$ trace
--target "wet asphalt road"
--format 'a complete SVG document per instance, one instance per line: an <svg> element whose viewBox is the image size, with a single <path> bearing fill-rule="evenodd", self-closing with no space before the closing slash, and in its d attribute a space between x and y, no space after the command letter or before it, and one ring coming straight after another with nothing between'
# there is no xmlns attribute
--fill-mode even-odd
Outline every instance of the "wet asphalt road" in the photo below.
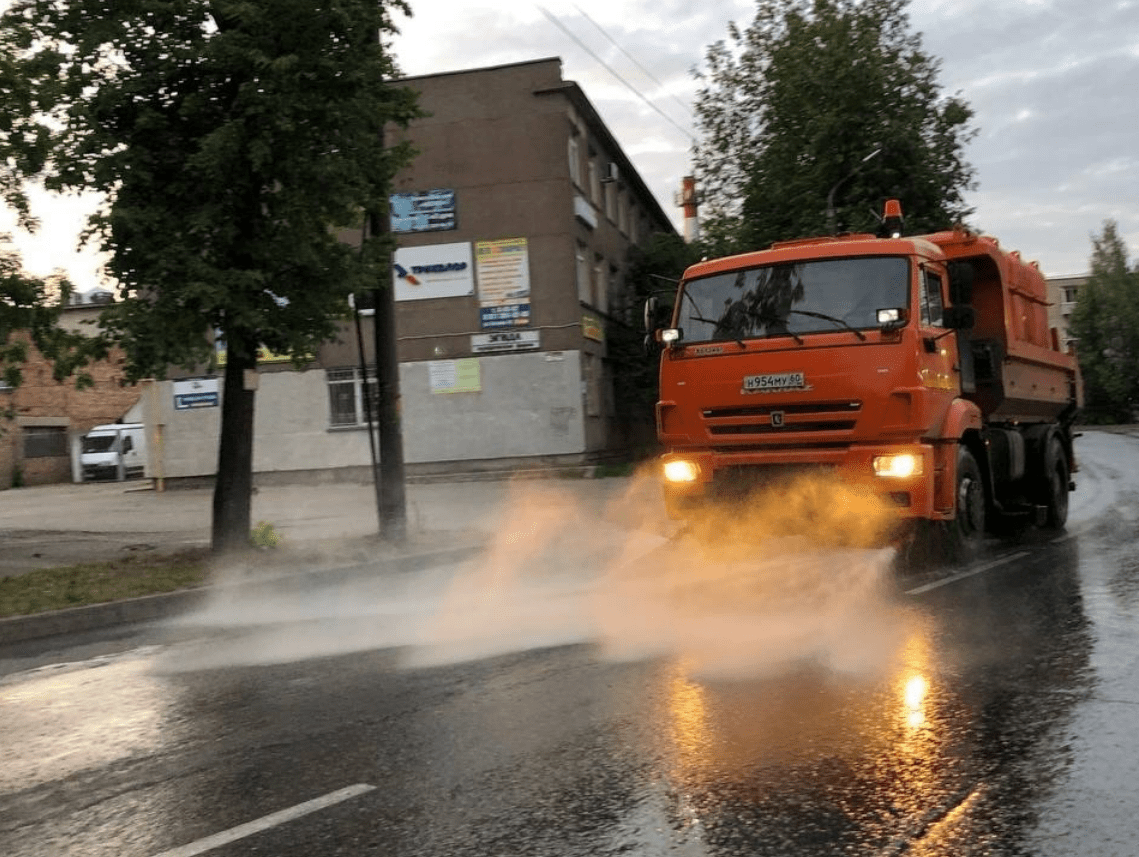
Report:
<svg viewBox="0 0 1139 857"><path fill-rule="evenodd" d="M711 608L717 638L732 650L710 649L693 614L694 589L656 625L601 645L612 624L583 622L582 605L603 597L626 628L654 611L645 590L595 586L584 600L562 575L538 588L515 587L483 613L468 589L454 587L464 568L439 569L431 581L380 582L336 597L313 593L259 613L250 605L227 605L190 621L25 645L0 657L0 854L7 855L401 855L1073 855L1130 857L1139 847L1139 439L1095 434L1079 440L1083 470L1068 531L995 544L967 569L942 568L902 579L846 570L874 567L873 557L822 555L820 577L833 587L791 593L806 602L787 626L735 589ZM500 633L473 646L462 634L418 656L424 617L473 615ZM748 657L759 643L780 644L786 659Z"/></svg>

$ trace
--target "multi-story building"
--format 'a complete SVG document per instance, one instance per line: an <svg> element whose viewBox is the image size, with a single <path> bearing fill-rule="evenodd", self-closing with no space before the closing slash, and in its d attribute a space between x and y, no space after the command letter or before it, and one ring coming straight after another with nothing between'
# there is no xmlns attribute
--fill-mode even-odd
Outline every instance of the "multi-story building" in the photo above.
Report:
<svg viewBox="0 0 1139 857"><path fill-rule="evenodd" d="M562 78L560 60L555 58L406 79L427 115L400 135L419 151L413 163L396 178L390 223L398 241L394 270L404 449L409 473L587 463L628 444L628 429L614 400L610 338L617 326L635 324L624 283L631 248L674 227L579 86ZM370 465L361 365L373 363L371 318L365 318L361 337L347 324L339 341L327 344L303 372L268 357L260 366L256 407L254 468L259 480L351 477ZM205 373L156 384L144 397L144 420L152 434L149 476L166 479L212 475L215 471L221 378Z"/></svg>
<svg viewBox="0 0 1139 857"><path fill-rule="evenodd" d="M1058 328L1061 345L1066 349L1074 346L1075 340L1069 332L1070 317L1078 300L1080 290L1087 281L1088 275L1046 278L1048 304L1049 327Z"/></svg>

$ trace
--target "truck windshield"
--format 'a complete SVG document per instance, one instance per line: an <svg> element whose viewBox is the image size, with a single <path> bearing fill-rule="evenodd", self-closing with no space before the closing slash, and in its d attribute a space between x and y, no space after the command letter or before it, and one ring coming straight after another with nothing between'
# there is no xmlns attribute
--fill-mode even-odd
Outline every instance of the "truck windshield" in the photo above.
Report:
<svg viewBox="0 0 1139 857"><path fill-rule="evenodd" d="M82 438L82 453L88 453L104 452L112 450L115 440L115 435L99 435L97 436L90 436Z"/></svg>
<svg viewBox="0 0 1139 857"><path fill-rule="evenodd" d="M678 322L688 342L735 340L776 336L792 336L845 329L857 332L878 328L877 310L908 307L910 262L904 257L859 257L774 265L723 273L686 282Z"/></svg>

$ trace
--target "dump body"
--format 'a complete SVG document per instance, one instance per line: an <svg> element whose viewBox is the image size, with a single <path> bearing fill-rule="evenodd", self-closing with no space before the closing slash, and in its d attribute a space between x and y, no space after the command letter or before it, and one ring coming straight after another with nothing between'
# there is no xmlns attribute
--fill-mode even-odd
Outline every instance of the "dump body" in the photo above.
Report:
<svg viewBox="0 0 1139 857"><path fill-rule="evenodd" d="M823 470L874 488L904 517L953 521L961 506L960 449L979 463L989 518L1042 510L1063 481L1063 512L1073 469L1070 426L1079 405L1079 378L1074 356L1060 351L1056 332L1048 328L1045 280L1036 267L1001 249L995 240L958 230L917 237L848 236L779 243L768 250L702 262L685 271L661 357L657 423L659 440L666 449L664 488L670 511L680 517L709 500L733 496L800 470ZM1046 486L1040 473L1062 448L1063 468L1050 463L1054 476Z"/></svg>

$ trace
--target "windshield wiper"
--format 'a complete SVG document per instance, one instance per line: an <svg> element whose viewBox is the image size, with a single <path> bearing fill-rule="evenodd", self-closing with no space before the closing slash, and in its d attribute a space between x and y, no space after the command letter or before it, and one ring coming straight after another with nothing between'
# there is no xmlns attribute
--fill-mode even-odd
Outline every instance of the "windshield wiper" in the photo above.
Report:
<svg viewBox="0 0 1139 857"><path fill-rule="evenodd" d="M793 314L798 314L829 321L835 323L852 332L858 337L860 341L866 341L866 336L862 331L855 328L842 319L826 314L812 311L798 310L792 309L788 311Z"/></svg>
<svg viewBox="0 0 1139 857"><path fill-rule="evenodd" d="M748 309L748 317L766 328L770 327L773 323L784 327L780 330L765 333L767 337L776 336L790 336L797 344L801 345L805 343L800 335L784 326L786 320L772 313L762 313L752 309Z"/></svg>

